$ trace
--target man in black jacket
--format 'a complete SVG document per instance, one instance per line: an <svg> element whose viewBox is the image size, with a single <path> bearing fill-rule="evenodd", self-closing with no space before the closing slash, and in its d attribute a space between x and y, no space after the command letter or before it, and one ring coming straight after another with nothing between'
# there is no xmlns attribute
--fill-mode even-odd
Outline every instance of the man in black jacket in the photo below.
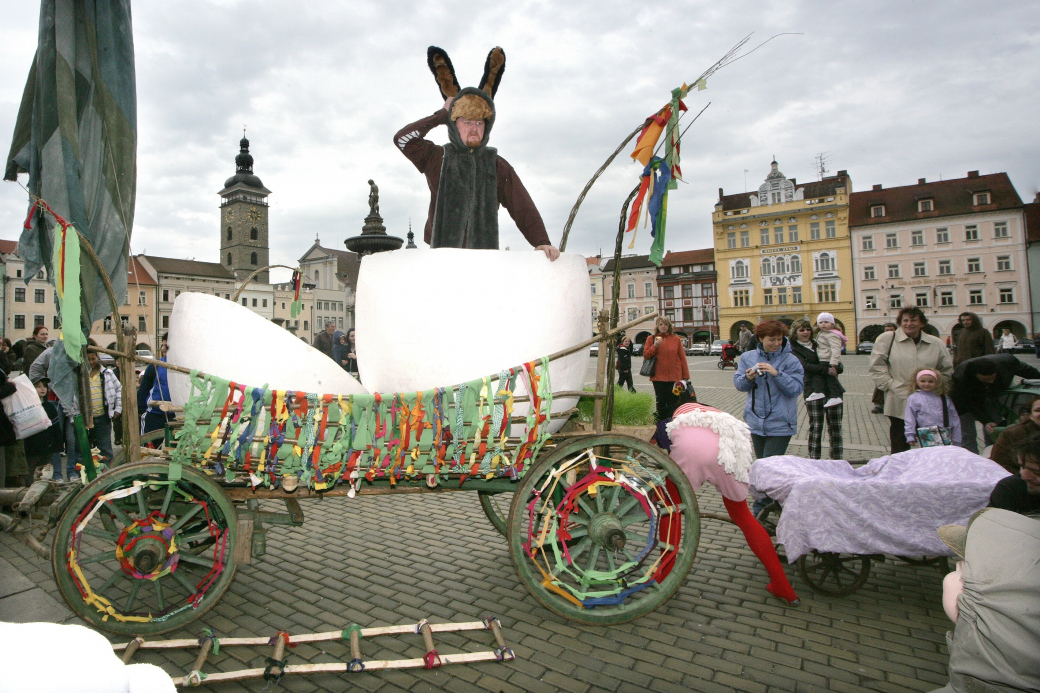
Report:
<svg viewBox="0 0 1040 693"><path fill-rule="evenodd" d="M999 395L1011 386L1015 376L1040 379L1040 370L1022 362L1011 354L992 354L963 361L954 371L952 399L961 420L962 438L960 446L974 453L978 453L976 430L975 426L976 420L984 425L984 441L986 445L992 444L991 431L1005 419L1004 413L999 405Z"/></svg>

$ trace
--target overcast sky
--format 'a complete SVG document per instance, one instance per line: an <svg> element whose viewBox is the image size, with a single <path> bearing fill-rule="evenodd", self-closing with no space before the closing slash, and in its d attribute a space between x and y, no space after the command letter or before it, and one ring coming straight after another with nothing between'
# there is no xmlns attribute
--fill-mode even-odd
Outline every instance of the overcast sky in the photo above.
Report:
<svg viewBox="0 0 1040 693"><path fill-rule="evenodd" d="M490 142L514 166L541 211L553 243L558 243L567 215L583 185L629 131L667 102L670 90L696 77L745 35L753 33L749 49L777 33L790 32L715 75L687 104L693 112L713 103L682 140L684 184L670 194L666 245L671 251L711 247L711 214L720 186L728 193L745 191L758 187L775 155L785 175L804 181L816 179L813 157L824 151L830 172L848 169L855 190L964 176L968 170L1008 173L1023 199L1032 199L1040 185L1040 140L1036 133L1040 53L1040 15L1034 2L705 2L537 1L489 2L390 0L316 3L140 0L133 5L138 97L138 188L132 251L218 262L220 188L233 171L243 124L247 124L256 173L270 190L271 262L293 265L319 234L323 245L342 249L344 238L359 234L367 209L368 178L380 185L382 214L389 233L405 237L409 221L420 238L430 197L423 178L390 142L397 128L431 113L443 103L425 63L430 43L447 49L462 86L477 85L488 49L501 44L508 63L496 101L498 117ZM38 7L30 1L4 1L0 28L0 148L6 157L19 101L37 41ZM595 186L580 210L567 249L586 254L612 251L621 204L641 172L625 151ZM17 239L27 207L25 194L12 182L0 185L0 238ZM501 244L516 250L527 244L503 210ZM651 238L642 230L632 252L648 253ZM447 137L442 127L429 136L441 144Z"/></svg>

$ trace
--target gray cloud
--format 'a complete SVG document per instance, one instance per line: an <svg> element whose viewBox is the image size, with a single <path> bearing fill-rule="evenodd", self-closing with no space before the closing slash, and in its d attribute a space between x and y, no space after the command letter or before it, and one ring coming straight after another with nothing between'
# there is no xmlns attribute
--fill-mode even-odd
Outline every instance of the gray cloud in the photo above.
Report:
<svg viewBox="0 0 1040 693"><path fill-rule="evenodd" d="M217 192L232 173L242 124L247 123L257 173L271 190L272 260L292 265L318 234L330 247L359 232L367 207L367 178L381 185L381 209L390 233L405 235L409 218L418 234L424 225L428 196L423 179L389 141L399 126L433 112L441 103L424 61L427 44L447 48L463 85L478 81L487 51L495 44L505 47L509 63L496 103L500 112L492 143L513 164L532 193L555 241L583 184L628 132L667 101L670 89L695 78L741 37L753 31L752 46L777 33L791 32L720 72L686 101L693 112L713 102L682 143L685 183L669 197L668 247L676 249L710 246L710 216L719 186L733 192L758 186L775 154L785 174L802 180L813 179L813 155L827 151L833 170L848 169L856 189L963 175L967 170L1008 171L1022 196L1031 198L1040 183L1033 94L1040 59L1040 16L1028 1L979 6L971 2L731 3L676 2L654 7L623 2L399 2L346 3L210 2L138 3L134 8L139 104L139 179L134 251L218 260ZM624 152L593 189L577 218L568 249L586 253L612 249L622 201L637 180L638 170ZM0 134L6 147L35 44L37 9L27 2L6 7L0 59ZM24 192L9 183L0 187L0 237L16 238L26 209ZM526 244L503 211L502 244L518 249ZM641 230L634 251L647 252L650 236Z"/></svg>

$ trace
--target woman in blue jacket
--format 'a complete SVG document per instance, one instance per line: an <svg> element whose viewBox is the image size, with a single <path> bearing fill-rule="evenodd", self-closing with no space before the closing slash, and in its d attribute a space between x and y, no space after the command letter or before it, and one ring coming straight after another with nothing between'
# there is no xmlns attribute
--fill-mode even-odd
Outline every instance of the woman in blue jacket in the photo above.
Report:
<svg viewBox="0 0 1040 693"><path fill-rule="evenodd" d="M744 411L744 419L751 431L756 459L785 454L790 440L797 430L797 401L803 390L804 373L801 363L793 353L785 337L788 328L781 322L773 319L758 324L754 331L758 344L756 348L741 354L733 383L738 391L749 392Z"/></svg>

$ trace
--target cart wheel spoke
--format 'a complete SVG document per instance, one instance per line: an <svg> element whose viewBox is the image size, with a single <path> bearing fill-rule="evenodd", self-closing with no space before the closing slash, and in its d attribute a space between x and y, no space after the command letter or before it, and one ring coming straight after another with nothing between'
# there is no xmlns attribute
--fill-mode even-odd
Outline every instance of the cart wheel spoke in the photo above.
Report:
<svg viewBox="0 0 1040 693"><path fill-rule="evenodd" d="M172 500L175 488L175 484L169 484L167 486L163 501L160 509L160 513L163 517L167 516L170 504Z"/></svg>
<svg viewBox="0 0 1040 693"><path fill-rule="evenodd" d="M588 532L587 528L583 527L577 527L569 530L569 532L571 539L577 539L588 536Z"/></svg>
<svg viewBox="0 0 1040 693"><path fill-rule="evenodd" d="M112 587L119 578L123 577L127 579L131 579L123 573L121 569L117 567L112 572L108 579L99 587L97 591L102 594Z"/></svg>
<svg viewBox="0 0 1040 693"><path fill-rule="evenodd" d="M158 579L153 581L155 592L157 603L158 601L159 609L161 610L165 609L165 604L163 596L162 583L162 579Z"/></svg>
<svg viewBox="0 0 1040 693"><path fill-rule="evenodd" d="M589 558L585 568L586 572L591 571L596 569L596 565L602 548L594 542L591 546L589 553Z"/></svg>
<svg viewBox="0 0 1040 693"><path fill-rule="evenodd" d="M586 538L580 541L573 547L568 550L571 557L572 562L576 561L581 555L591 547L592 543L590 539Z"/></svg>
<svg viewBox="0 0 1040 693"><path fill-rule="evenodd" d="M105 501L105 505L116 519L125 527L127 527L132 524L132 520L110 500Z"/></svg>
<svg viewBox="0 0 1040 693"><path fill-rule="evenodd" d="M196 592L196 583L191 582L185 575L186 569L179 566L177 570L172 571L171 574L190 595Z"/></svg>
<svg viewBox="0 0 1040 693"><path fill-rule="evenodd" d="M79 559L80 564L85 564L98 562L115 560L117 555L115 550L106 552Z"/></svg>
<svg viewBox="0 0 1040 693"><path fill-rule="evenodd" d="M183 515L172 525L171 529L176 532L179 529L197 514L204 509L201 505L196 504L187 512Z"/></svg>
<svg viewBox="0 0 1040 693"><path fill-rule="evenodd" d="M106 539L114 542L118 539L118 535L107 531L91 527L88 527L83 529L82 533L91 536Z"/></svg>
<svg viewBox="0 0 1040 693"><path fill-rule="evenodd" d="M570 515L570 521L571 523L587 527L589 523L589 519L579 514L575 513Z"/></svg>
<svg viewBox="0 0 1040 693"><path fill-rule="evenodd" d="M147 503L146 492L144 488L135 494L140 518L146 518L149 514Z"/></svg>
<svg viewBox="0 0 1040 693"><path fill-rule="evenodd" d="M182 552L179 554L181 562L185 562L203 567L209 569L213 567L213 562L212 557L208 559L188 552Z"/></svg>
<svg viewBox="0 0 1040 693"><path fill-rule="evenodd" d="M124 612L132 612L133 606L135 602L137 594L141 584L141 581L135 580L132 585L124 608Z"/></svg>

